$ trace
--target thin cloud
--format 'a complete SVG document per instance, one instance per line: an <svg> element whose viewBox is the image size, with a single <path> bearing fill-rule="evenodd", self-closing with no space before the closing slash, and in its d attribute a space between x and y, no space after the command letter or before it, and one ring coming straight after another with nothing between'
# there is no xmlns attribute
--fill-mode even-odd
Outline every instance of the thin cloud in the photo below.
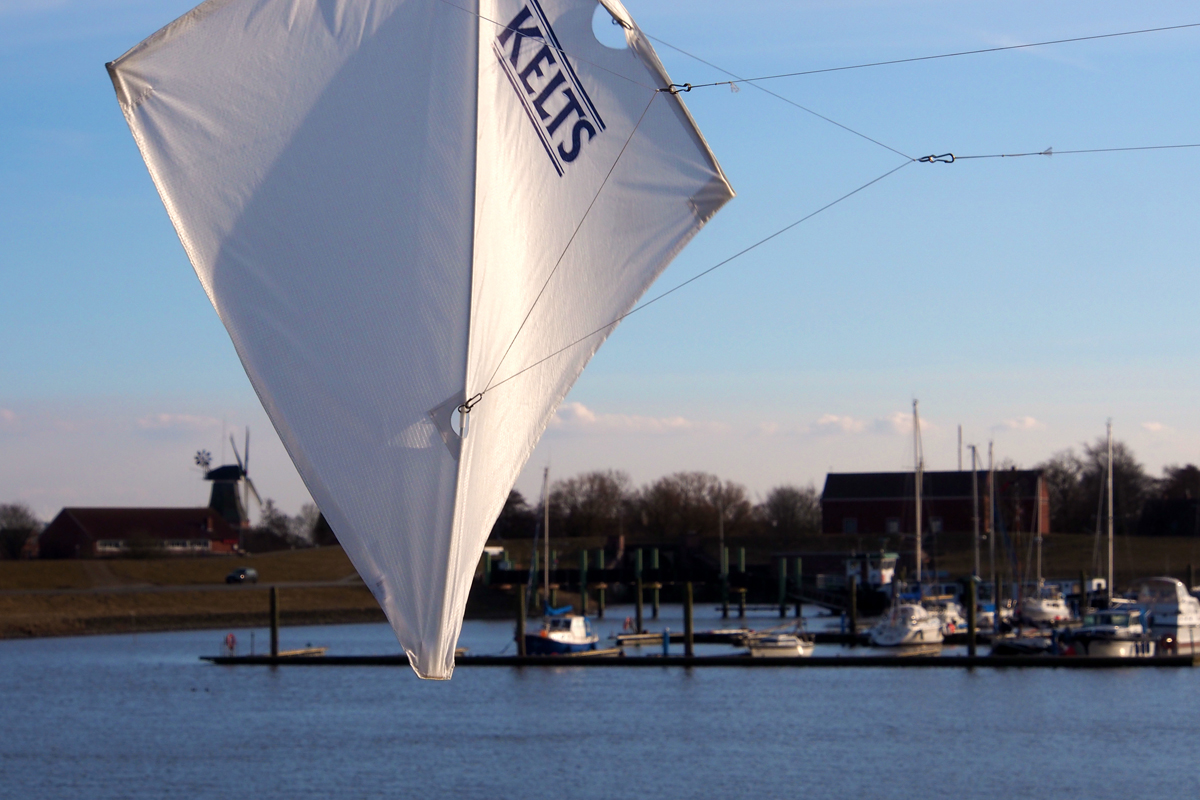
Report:
<svg viewBox="0 0 1200 800"><path fill-rule="evenodd" d="M1013 430L1033 430L1045 428L1045 424L1030 416L1024 416L1015 419L1007 420L995 427L1000 429Z"/></svg>
<svg viewBox="0 0 1200 800"><path fill-rule="evenodd" d="M842 433L857 434L863 432L866 427L866 423L850 416L844 416L832 414L825 414L817 420L813 427L813 431L818 434L838 434Z"/></svg>
<svg viewBox="0 0 1200 800"><path fill-rule="evenodd" d="M714 431L724 429L720 424L692 421L681 416L665 417L651 417L636 415L604 414L595 412L580 402L562 404L549 424L551 428L564 431L597 432L675 433L701 431Z"/></svg>
<svg viewBox="0 0 1200 800"><path fill-rule="evenodd" d="M179 431L179 432L204 430L222 424L219 420L211 417L183 414L160 413L145 416L137 420L137 427L143 431L156 432Z"/></svg>
<svg viewBox="0 0 1200 800"><path fill-rule="evenodd" d="M1171 429L1167 426L1158 422L1145 422L1141 424L1142 428L1151 433L1160 433L1169 432Z"/></svg>

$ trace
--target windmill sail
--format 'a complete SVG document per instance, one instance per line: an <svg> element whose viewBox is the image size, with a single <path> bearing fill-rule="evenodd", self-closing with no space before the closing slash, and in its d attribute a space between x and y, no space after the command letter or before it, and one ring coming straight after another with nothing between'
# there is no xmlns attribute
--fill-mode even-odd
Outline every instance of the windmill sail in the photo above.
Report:
<svg viewBox="0 0 1200 800"><path fill-rule="evenodd" d="M312 495L387 615L418 676L448 679L472 576L484 543L510 489L557 407L606 335L693 235L733 193L679 97L646 39L617 0L602 3L626 29L627 49L606 48L592 34L593 0L209 0L108 65L121 108L196 273L231 337L249 378ZM454 410L473 397L464 436Z"/></svg>

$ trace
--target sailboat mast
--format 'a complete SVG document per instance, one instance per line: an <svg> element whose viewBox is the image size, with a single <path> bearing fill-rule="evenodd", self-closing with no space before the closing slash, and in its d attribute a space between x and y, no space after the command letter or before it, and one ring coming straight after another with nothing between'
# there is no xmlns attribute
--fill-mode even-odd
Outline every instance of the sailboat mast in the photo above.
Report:
<svg viewBox="0 0 1200 800"><path fill-rule="evenodd" d="M550 605L550 564L549 531L550 513L548 483L549 468L544 468L543 490L543 505L544 517L543 524L544 572L544 601L548 612Z"/></svg>
<svg viewBox="0 0 1200 800"><path fill-rule="evenodd" d="M919 598L921 594L922 570L922 498L923 462L920 444L920 426L918 412L918 401L914 398L913 403L914 458L915 466L915 539L916 579Z"/></svg>
<svg viewBox="0 0 1200 800"><path fill-rule="evenodd" d="M989 514L987 524L990 564L990 578L995 609L994 616L995 629L998 630L1000 610L1000 594L996 568L996 540L997 536L996 527L994 455L994 443L989 441L988 484L988 504Z"/></svg>
<svg viewBox="0 0 1200 800"><path fill-rule="evenodd" d="M1107 582L1106 593L1111 606L1113 596L1114 570L1114 530L1113 499L1113 458L1112 427L1111 418L1107 424Z"/></svg>
<svg viewBox="0 0 1200 800"><path fill-rule="evenodd" d="M1040 599L1043 586L1043 541L1041 529L1042 525L1042 509L1041 496L1042 480L1039 475L1035 484L1035 498L1036 508L1034 517L1035 521L1035 537L1037 548L1037 560L1036 585Z"/></svg>
<svg viewBox="0 0 1200 800"><path fill-rule="evenodd" d="M973 515L974 543L974 561L973 578L979 579L980 574L980 531L978 485L977 449L976 445L970 445L971 456Z"/></svg>

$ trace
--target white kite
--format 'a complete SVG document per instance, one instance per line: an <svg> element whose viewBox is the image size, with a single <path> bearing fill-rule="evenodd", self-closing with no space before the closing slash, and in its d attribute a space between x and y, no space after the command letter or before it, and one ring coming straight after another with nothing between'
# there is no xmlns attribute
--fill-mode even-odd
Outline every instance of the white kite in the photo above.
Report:
<svg viewBox="0 0 1200 800"><path fill-rule="evenodd" d="M418 676L448 679L471 581L494 520L556 408L607 335L694 234L734 195L730 186L643 34L617 0L601 2L625 30L627 49L607 48L592 34L593 0L209 0L108 65L119 103L190 261L232 340L254 388L314 499L388 617Z"/></svg>

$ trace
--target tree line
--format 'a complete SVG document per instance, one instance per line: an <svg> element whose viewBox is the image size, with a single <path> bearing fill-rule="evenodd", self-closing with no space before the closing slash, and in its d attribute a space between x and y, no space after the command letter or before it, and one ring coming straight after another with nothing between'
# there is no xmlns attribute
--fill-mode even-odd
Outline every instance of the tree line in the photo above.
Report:
<svg viewBox="0 0 1200 800"><path fill-rule="evenodd" d="M763 534L791 537L820 533L820 496L815 486L780 485L769 491L761 503L754 503L743 485L703 472L677 472L636 488L627 473L616 469L588 472L552 483L549 493L549 514L552 537L601 537L625 535L632 540L673 540L690 535L713 540L721 534L734 538ZM546 510L540 501L535 508L518 490L512 490L493 529L492 539L532 538Z"/></svg>

